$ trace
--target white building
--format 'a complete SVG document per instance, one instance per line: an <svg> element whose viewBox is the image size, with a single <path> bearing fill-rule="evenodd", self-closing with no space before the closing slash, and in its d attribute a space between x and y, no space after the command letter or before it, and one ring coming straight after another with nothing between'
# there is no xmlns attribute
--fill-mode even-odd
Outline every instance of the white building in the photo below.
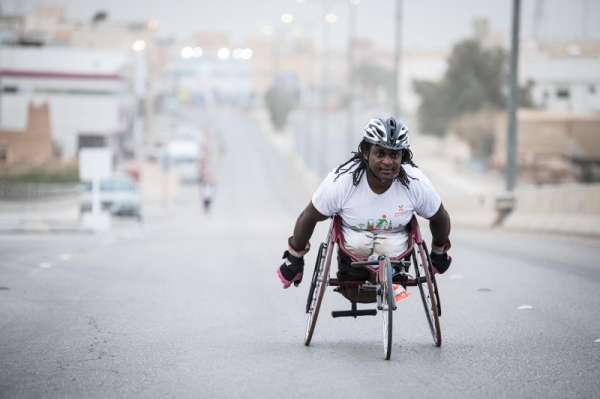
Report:
<svg viewBox="0 0 600 399"><path fill-rule="evenodd" d="M27 119L28 102L49 102L50 108L53 140L60 150L63 159L68 159L76 155L78 148L85 146L110 146L119 150L130 134L135 103L130 79L132 58L129 50L95 50L60 47L0 47L0 86L2 97L0 103L0 127L23 129Z"/></svg>
<svg viewBox="0 0 600 399"><path fill-rule="evenodd" d="M586 52L585 47L577 44L565 45L563 51L558 51L550 49L539 49L535 43L525 43L521 52L522 56L519 73L522 84L530 80L533 82L532 91L532 98L536 107L549 110L570 111L577 113L600 113L600 56L592 51Z"/></svg>

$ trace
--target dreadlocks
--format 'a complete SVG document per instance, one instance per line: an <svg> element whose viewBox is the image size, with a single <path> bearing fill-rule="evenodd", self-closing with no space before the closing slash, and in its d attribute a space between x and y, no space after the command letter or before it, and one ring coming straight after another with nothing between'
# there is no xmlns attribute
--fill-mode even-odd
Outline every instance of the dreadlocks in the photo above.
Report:
<svg viewBox="0 0 600 399"><path fill-rule="evenodd" d="M348 172L352 169L354 165L359 164L352 173L353 175L353 182L354 186L358 185L363 174L368 166L367 162L362 155L365 153L369 154L373 144L369 143L362 139L358 146L358 151L352 152L353 156L347 161L339 166L338 167L335 172L338 176L333 180L335 181L340 175ZM394 177L393 181L398 181L408 189L410 184L409 177L404 169L400 167L398 175ZM412 152L408 149L404 149L402 152L401 164L409 164L416 168L418 166L412 162Z"/></svg>

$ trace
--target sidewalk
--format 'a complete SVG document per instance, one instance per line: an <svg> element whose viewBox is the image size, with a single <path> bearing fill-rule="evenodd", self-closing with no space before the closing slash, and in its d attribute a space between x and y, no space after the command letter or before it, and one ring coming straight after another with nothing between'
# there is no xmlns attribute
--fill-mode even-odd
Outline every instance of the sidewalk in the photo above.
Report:
<svg viewBox="0 0 600 399"><path fill-rule="evenodd" d="M70 233L86 233L91 232L82 228L79 218L79 197L75 195L58 200L39 202L22 202L0 201L0 233L47 233L51 232Z"/></svg>

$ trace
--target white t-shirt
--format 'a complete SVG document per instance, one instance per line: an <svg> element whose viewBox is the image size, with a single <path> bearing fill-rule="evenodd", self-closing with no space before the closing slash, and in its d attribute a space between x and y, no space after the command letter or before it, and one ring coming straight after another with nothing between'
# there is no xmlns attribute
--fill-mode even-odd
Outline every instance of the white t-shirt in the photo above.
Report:
<svg viewBox="0 0 600 399"><path fill-rule="evenodd" d="M326 177L312 197L312 203L319 212L326 216L337 214L342 218L342 228L375 233L391 233L401 231L408 225L414 213L426 218L433 216L440 207L441 199L427 178L421 170L408 164L400 165L406 171L410 183L408 188L396 180L387 191L381 194L374 193L368 184L366 170L362 175L360 182L357 186L353 186L353 173L354 167L349 171L342 174L336 174L335 169Z"/></svg>
<svg viewBox="0 0 600 399"><path fill-rule="evenodd" d="M208 200L212 199L215 190L214 189L213 185L209 183L204 183L203 190L203 198Z"/></svg>

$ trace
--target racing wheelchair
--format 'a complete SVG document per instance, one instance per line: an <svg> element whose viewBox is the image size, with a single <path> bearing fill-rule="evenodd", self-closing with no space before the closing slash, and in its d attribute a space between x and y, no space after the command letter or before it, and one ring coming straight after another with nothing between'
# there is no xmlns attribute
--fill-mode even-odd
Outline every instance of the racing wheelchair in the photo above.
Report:
<svg viewBox="0 0 600 399"><path fill-rule="evenodd" d="M328 286L337 287L336 291L348 287L360 291L374 293L376 309L357 309L356 301L345 296L351 303L351 311L332 311L332 317L352 317L374 315L381 311L383 318L383 339L384 359L389 360L391 356L393 329L393 311L397 308L393 285L400 285L404 288L418 286L426 315L435 346L440 347L442 342L440 326L441 307L437 285L426 244L423 239L416 217L412 218L409 225L408 247L400 256L390 258L383 254L374 259L356 257L345 248L343 235L341 229L341 218L335 214L332 219L326 241L320 244L307 301L306 310L308 317L304 341L306 346L310 345L325 292ZM330 277L330 268L336 244L340 251L350 259L352 268L367 270L369 275L368 279L363 281L347 281Z"/></svg>

